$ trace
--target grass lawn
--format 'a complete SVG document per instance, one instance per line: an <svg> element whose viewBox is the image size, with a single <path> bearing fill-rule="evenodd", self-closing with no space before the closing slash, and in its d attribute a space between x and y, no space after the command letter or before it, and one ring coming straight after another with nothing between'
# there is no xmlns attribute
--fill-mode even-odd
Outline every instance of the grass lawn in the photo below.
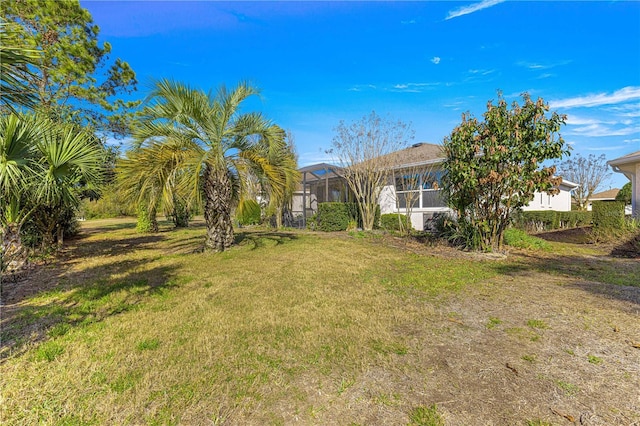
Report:
<svg viewBox="0 0 640 426"><path fill-rule="evenodd" d="M556 242L559 252L520 251L504 258L467 254L443 247L430 247L378 235L321 234L295 231L238 230L238 246L222 254L199 253L205 231L201 223L186 230L169 231L168 224L156 235L136 234L134 221L117 219L85 222L81 235L70 242L62 258L2 284L1 419L2 424L283 424L405 425L478 424L565 424L572 419L595 425L628 425L640 421L640 348L640 267L638 259L616 259L598 252L576 252Z"/></svg>

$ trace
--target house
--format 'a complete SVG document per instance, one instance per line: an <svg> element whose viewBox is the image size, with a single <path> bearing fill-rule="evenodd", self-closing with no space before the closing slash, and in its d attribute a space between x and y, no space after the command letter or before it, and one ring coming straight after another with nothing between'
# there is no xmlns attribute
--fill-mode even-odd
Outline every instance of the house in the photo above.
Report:
<svg viewBox="0 0 640 426"><path fill-rule="evenodd" d="M595 201L614 201L619 191L616 187L608 190L596 193L591 196L587 205L587 211L592 211L592 203Z"/></svg>
<svg viewBox="0 0 640 426"><path fill-rule="evenodd" d="M293 195L292 206L292 215L296 220L298 226L304 227L308 218L317 212L318 207L318 203L327 202L344 202L351 201L352 195L347 183L341 173L341 168L336 166L325 163L320 163L298 169L301 175L302 180Z"/></svg>
<svg viewBox="0 0 640 426"><path fill-rule="evenodd" d="M439 215L450 212L442 193L441 181L443 174L440 164L445 160L441 145L426 143L417 143L408 148L389 154L394 159L390 164L392 179L380 190L379 201L382 214L389 213L410 214L412 225L415 229L430 228L433 219ZM294 197L294 216L301 215L305 224L308 217L317 211L317 203L328 201L352 201L353 197L338 167L323 163L299 169L303 177L303 181ZM564 180L559 187L560 193L556 195L549 195L545 193L536 193L532 201L524 210L546 210L571 211L571 192L577 185Z"/></svg>
<svg viewBox="0 0 640 426"><path fill-rule="evenodd" d="M632 189L632 200L631 204L632 210L632 216L636 217L640 217L640 150L607 162L615 172L622 173L631 181Z"/></svg>

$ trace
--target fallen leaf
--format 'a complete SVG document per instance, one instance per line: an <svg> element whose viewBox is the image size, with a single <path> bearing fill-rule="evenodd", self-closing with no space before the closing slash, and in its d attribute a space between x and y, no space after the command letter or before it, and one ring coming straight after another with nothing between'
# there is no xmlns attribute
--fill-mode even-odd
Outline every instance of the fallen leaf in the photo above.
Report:
<svg viewBox="0 0 640 426"><path fill-rule="evenodd" d="M574 417L568 414L566 414L554 409L555 408L550 408L552 412L553 413L557 415L566 419L575 424L576 421Z"/></svg>

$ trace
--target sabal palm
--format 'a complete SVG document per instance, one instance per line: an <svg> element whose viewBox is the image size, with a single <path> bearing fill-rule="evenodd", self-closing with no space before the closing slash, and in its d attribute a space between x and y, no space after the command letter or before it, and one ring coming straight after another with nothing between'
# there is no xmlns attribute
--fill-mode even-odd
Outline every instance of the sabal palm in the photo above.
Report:
<svg viewBox="0 0 640 426"><path fill-rule="evenodd" d="M41 52L31 48L17 45L15 34L15 25L0 20L0 107L5 107L12 111L18 110L22 107L33 109L36 105L36 97L28 88L23 79L24 75L33 75L29 69L29 66L36 66L41 56Z"/></svg>
<svg viewBox="0 0 640 426"><path fill-rule="evenodd" d="M190 189L190 198L202 200L207 228L205 248L222 251L231 246L234 240L231 213L234 203L240 198L242 189L241 182L249 175L256 175L269 184L270 190L275 194L283 193L285 183L284 174L296 172L271 163L268 153L284 149L284 131L258 113L241 113L239 109L243 101L259 92L247 83L240 83L231 91L222 86L215 95L191 88L183 84L167 80L157 82L138 128L134 133L138 142L142 146L156 142L165 143L180 143L187 154L179 166L182 171L181 183Z"/></svg>
<svg viewBox="0 0 640 426"><path fill-rule="evenodd" d="M0 116L0 223L3 235L3 251L6 256L21 255L23 251L20 239L20 229L29 216L37 209L40 214L46 210L48 217L39 218L41 223L49 223L51 229L55 228L58 216L64 209L77 207L79 200L79 193L84 185L99 185L103 177L102 162L103 158L103 148L92 135L83 132L73 125L63 125L38 117L13 114ZM62 236L59 232L58 243L62 242Z"/></svg>

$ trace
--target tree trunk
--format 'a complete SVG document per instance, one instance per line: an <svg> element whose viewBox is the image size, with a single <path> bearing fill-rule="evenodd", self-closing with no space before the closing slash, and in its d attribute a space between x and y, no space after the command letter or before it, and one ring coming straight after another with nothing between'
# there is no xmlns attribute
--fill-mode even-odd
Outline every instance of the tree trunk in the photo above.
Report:
<svg viewBox="0 0 640 426"><path fill-rule="evenodd" d="M157 212L155 206L150 209L142 202L138 207L138 212L136 230L140 233L157 233L159 230L157 219Z"/></svg>
<svg viewBox="0 0 640 426"><path fill-rule="evenodd" d="M12 272L20 270L25 265L27 258L27 253L21 241L20 230L20 226L16 223L9 223L2 231L2 244L0 252L2 258L0 262L0 272Z"/></svg>
<svg viewBox="0 0 640 426"><path fill-rule="evenodd" d="M63 247L64 241L64 230L63 226L59 223L57 225L57 237L56 235L57 243L57 248L59 252Z"/></svg>
<svg viewBox="0 0 640 426"><path fill-rule="evenodd" d="M275 215L276 229L281 229L283 225L283 211L282 207L278 207L277 206Z"/></svg>
<svg viewBox="0 0 640 426"><path fill-rule="evenodd" d="M204 191L205 199L204 214L206 223L207 231L205 242L205 249L221 252L233 245L234 241L233 227L231 217L232 186L230 177L227 170L213 170L207 165L204 172Z"/></svg>
<svg viewBox="0 0 640 426"><path fill-rule="evenodd" d="M291 210L287 205L284 209L282 217L283 217L283 225L286 227L293 227L294 221L293 216Z"/></svg>

